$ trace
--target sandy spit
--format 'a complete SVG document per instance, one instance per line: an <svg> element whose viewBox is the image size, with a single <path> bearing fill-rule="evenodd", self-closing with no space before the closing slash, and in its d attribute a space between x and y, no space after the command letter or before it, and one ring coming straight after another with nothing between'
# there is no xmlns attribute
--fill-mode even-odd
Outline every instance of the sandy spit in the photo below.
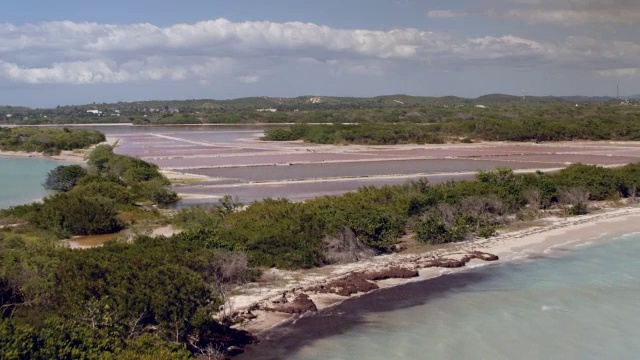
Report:
<svg viewBox="0 0 640 360"><path fill-rule="evenodd" d="M380 288L402 285L410 282L426 280L454 272L468 270L472 268L491 264L535 258L555 249L573 246L580 243L605 241L629 233L640 232L640 206L635 205L621 208L611 208L586 215L567 218L553 217L543 218L530 227L520 230L503 232L489 239L477 239L449 246L429 250L380 256L356 263L344 265L334 265L312 270L290 271L271 269L264 275L270 280L257 283L250 283L235 289L228 300L227 312L245 313L250 309L259 308L250 312L253 317L235 326L257 335L276 326L287 323L297 317L286 314L261 310L262 307L269 307L284 297L292 298L300 294L307 294L314 302L319 310L339 303L349 298L333 294L319 294L307 289L358 272L369 272L398 267L419 270L419 277L410 279L392 279L376 282ZM498 255L500 259L493 262L473 260L464 267L459 269L421 268L420 264L432 259L458 259L474 250ZM351 296L364 295L360 293Z"/></svg>

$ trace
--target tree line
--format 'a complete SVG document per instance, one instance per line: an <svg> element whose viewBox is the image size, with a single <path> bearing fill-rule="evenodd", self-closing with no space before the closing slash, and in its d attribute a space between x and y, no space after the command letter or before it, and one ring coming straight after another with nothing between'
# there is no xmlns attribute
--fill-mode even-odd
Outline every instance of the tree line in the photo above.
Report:
<svg viewBox="0 0 640 360"><path fill-rule="evenodd" d="M508 118L504 117L485 117L466 119L450 119L438 122L424 124L414 123L391 123L327 124L313 125L302 123L287 127L274 127L266 129L263 141L284 141L303 140L310 143L335 144L391 145L408 143L419 144L437 144L445 142L502 141L537 141L603 140L630 141L640 140L640 112L622 116L604 115L589 117L563 117L552 119L529 117Z"/></svg>

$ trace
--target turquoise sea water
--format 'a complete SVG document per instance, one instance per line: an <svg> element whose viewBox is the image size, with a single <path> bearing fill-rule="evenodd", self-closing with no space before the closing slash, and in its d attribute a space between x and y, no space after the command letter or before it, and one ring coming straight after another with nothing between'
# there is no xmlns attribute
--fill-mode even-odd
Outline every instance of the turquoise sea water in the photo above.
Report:
<svg viewBox="0 0 640 360"><path fill-rule="evenodd" d="M318 316L299 319L292 327L274 332L270 339L250 350L243 359L415 359L485 359L489 360L512 359L524 360L545 359L640 359L640 235L636 234L603 244L582 246L568 245L544 258L515 263L495 265L386 290L348 301Z"/></svg>
<svg viewBox="0 0 640 360"><path fill-rule="evenodd" d="M8 207L32 202L40 199L50 193L41 186L44 181L48 172L57 166L69 164L68 163L40 158L28 158L0 156L0 209Z"/></svg>

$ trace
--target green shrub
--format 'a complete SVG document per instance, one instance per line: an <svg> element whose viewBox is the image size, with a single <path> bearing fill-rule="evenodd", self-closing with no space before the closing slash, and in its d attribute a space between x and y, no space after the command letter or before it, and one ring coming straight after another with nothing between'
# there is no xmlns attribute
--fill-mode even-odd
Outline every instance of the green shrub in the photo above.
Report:
<svg viewBox="0 0 640 360"><path fill-rule="evenodd" d="M80 165L71 165L67 166L58 166L49 172L43 185L46 189L60 191L69 191L87 174L86 170Z"/></svg>
<svg viewBox="0 0 640 360"><path fill-rule="evenodd" d="M565 209L565 213L570 216L575 216L588 214L589 210L587 204L581 202L570 205L568 208Z"/></svg>

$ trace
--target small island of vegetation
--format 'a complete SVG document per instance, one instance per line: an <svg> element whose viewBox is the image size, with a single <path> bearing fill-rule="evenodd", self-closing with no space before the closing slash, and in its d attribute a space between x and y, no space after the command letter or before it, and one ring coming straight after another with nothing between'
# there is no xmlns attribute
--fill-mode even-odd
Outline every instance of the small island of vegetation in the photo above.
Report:
<svg viewBox="0 0 640 360"><path fill-rule="evenodd" d="M63 150L71 150L82 149L105 141L105 135L98 131L87 129L68 129L24 127L16 127L10 128L4 127L0 127L0 150L6 151L39 152L49 155L57 155Z"/></svg>

